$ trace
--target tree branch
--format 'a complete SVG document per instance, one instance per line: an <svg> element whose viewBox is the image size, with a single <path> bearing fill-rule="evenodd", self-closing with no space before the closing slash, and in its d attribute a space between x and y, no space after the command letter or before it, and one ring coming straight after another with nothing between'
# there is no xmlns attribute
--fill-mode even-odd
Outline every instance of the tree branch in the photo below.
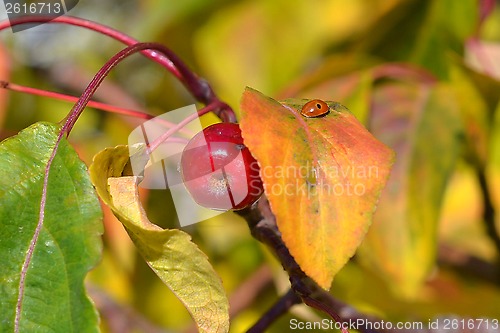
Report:
<svg viewBox="0 0 500 333"><path fill-rule="evenodd" d="M301 301L310 306L326 313L333 319L338 322L348 324L355 322L357 330L362 333L370 333L403 332L403 330L393 329L389 330L385 329L375 330L371 329L380 325L374 325L382 322L382 319L370 315L362 314L352 307L336 299L328 292L320 287L302 271L284 243L277 227L275 217L271 210L268 200L264 196L252 207L236 212L241 216L246 219L251 231L253 237L270 247L278 259L289 276L291 284L291 289ZM284 306L278 302L275 306L279 309ZM405 333L412 332L411 330L404 330Z"/></svg>
<svg viewBox="0 0 500 333"><path fill-rule="evenodd" d="M466 275L473 276L474 278L478 278L500 287L500 267L475 256L469 254L457 248L452 247L446 244L439 244L438 261L441 265L447 266L461 274Z"/></svg>

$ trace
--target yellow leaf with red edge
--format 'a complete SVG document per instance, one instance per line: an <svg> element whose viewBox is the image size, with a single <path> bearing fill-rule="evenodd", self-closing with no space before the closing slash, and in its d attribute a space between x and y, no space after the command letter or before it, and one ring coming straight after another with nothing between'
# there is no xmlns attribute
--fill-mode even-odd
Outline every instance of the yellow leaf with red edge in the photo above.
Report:
<svg viewBox="0 0 500 333"><path fill-rule="evenodd" d="M334 276L346 263L356 250L365 236L382 189L386 183L394 157L393 151L378 140L341 104L327 101L330 111L326 116L306 119L300 112L304 104L310 100L292 99L279 102L249 87L244 92L241 104L242 117L240 125L245 143L259 163L266 193L283 239L289 250L303 271L325 289L329 288Z"/></svg>

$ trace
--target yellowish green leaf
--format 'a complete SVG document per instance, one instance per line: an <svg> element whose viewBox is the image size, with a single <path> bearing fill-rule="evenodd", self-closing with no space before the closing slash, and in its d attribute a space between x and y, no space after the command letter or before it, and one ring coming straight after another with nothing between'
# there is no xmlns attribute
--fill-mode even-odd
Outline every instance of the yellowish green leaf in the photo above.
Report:
<svg viewBox="0 0 500 333"><path fill-rule="evenodd" d="M377 87L373 98L372 123L371 130L383 141L395 149L398 157L375 214L373 224L358 252L361 262L379 274L397 295L410 298L415 297L435 264L437 244L437 223L446 185L454 167L461 143L459 118L455 96L449 86L437 85L431 89L425 85L391 82Z"/></svg>
<svg viewBox="0 0 500 333"><path fill-rule="evenodd" d="M210 264L205 254L191 241L191 237L183 231L174 229L170 230L163 229L149 221L139 199L137 187L138 177L129 176L129 151L127 145L106 149L95 156L94 161L90 168L91 178L102 200L108 205L123 224L140 253L151 268L184 304L192 316L201 332L227 332L229 328L228 301L220 279Z"/></svg>

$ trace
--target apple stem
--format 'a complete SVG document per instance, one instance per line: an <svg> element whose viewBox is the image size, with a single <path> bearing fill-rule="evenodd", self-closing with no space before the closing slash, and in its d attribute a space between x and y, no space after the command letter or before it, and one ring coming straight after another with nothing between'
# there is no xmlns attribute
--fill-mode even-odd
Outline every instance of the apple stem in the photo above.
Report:
<svg viewBox="0 0 500 333"><path fill-rule="evenodd" d="M153 49L159 52L164 51L164 46L156 43L136 43L138 44L131 45L120 51L104 64L87 86L65 119L64 125L62 129L68 135L81 114L100 85L114 67L128 56L146 49Z"/></svg>
<svg viewBox="0 0 500 333"><path fill-rule="evenodd" d="M203 115L213 111L220 107L220 103L216 101L212 103L201 109L196 113L190 115L164 133L152 142L149 145L147 149L147 155L151 154L155 150L165 141L172 135L181 129L185 126L190 122L202 116Z"/></svg>
<svg viewBox="0 0 500 333"><path fill-rule="evenodd" d="M65 119L62 131L68 135L79 117L87 105L97 89L112 69L120 62L127 57L133 54L147 49L162 53L169 50L164 46L157 43L138 43L127 47L116 54L97 72L69 113ZM210 112L216 113L217 111L225 108L228 105L217 98L196 114L191 115L187 117L181 122L175 125L160 137L149 147L148 151L150 152L157 148L161 143L174 133L183 128L188 123L197 117Z"/></svg>
<svg viewBox="0 0 500 333"><path fill-rule="evenodd" d="M147 49L141 50L141 53L158 63L164 67L175 76L198 101L206 105L217 102L219 108L212 111L224 122L236 122L236 117L234 112L230 106L220 101L209 84L205 79L199 77L193 72L189 68L175 53L162 45L161 50ZM115 39L129 46L139 43L135 39L119 31L95 22L71 16L61 16L57 17L49 16L24 16L0 22L0 31L13 26L30 23L50 23L67 24L92 30Z"/></svg>

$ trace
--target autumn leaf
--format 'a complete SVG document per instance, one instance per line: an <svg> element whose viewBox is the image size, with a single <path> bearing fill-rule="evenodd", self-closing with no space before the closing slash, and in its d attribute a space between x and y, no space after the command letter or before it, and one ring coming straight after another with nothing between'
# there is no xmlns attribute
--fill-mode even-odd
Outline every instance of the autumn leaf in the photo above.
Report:
<svg viewBox="0 0 500 333"><path fill-rule="evenodd" d="M161 228L149 220L140 202L137 187L138 178L130 176L129 151L128 146L120 146L106 149L96 155L90 169L91 179L100 197L111 209L124 226L138 250L150 267L165 284L183 303L191 314L201 332L227 332L229 328L228 301L220 279L210 264L205 254L191 241L191 237L185 232L175 229L169 230Z"/></svg>
<svg viewBox="0 0 500 333"><path fill-rule="evenodd" d="M280 103L248 87L244 92L241 104L242 114L241 127L245 143L259 163L266 193L283 239L289 250L304 272L325 289L329 288L334 276L354 253L366 234L381 191L388 177L394 156L392 150L373 137L345 107L335 102L327 102L331 111L323 118L306 118L300 115L301 108L309 100L287 100Z"/></svg>

